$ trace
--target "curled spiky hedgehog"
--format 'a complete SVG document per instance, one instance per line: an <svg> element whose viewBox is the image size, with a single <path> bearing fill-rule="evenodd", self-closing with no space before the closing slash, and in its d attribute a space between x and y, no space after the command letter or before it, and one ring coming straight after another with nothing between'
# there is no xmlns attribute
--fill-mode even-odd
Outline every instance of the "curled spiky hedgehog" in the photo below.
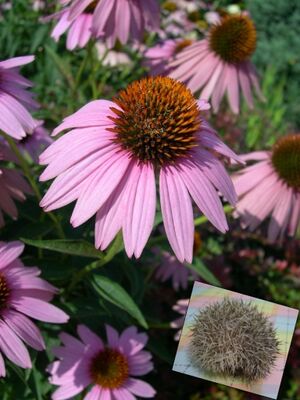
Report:
<svg viewBox="0 0 300 400"><path fill-rule="evenodd" d="M276 337L276 332L272 324L269 320L254 304L241 300L225 298L223 300L206 307L197 314L191 330L191 341L189 347L191 359L194 365L203 369L212 374L239 378L250 383L257 380L265 378L272 370L279 351L279 342Z"/></svg>

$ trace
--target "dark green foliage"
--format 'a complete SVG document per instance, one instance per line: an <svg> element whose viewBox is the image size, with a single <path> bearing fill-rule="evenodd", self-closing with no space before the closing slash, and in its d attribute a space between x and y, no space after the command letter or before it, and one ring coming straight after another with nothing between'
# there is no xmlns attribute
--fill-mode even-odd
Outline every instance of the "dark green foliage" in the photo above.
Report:
<svg viewBox="0 0 300 400"><path fill-rule="evenodd" d="M253 59L260 71L264 71L267 66L271 65L276 69L277 75L277 82L280 82L285 76L286 80L284 101L287 107L287 120L293 123L296 128L300 128L300 104L299 100L300 84L300 2L297 0L269 0L265 1L257 0L246 0L246 7L250 12L255 22L258 33L258 38L257 49L254 55Z"/></svg>

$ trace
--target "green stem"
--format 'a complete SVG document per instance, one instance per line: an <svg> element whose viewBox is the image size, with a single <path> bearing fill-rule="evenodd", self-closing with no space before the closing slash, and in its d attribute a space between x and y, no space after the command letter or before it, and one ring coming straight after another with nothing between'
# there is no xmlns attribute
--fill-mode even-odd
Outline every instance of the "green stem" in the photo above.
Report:
<svg viewBox="0 0 300 400"><path fill-rule="evenodd" d="M79 282L83 280L87 275L96 270L102 267L111 261L117 253L118 254L123 248L123 242L121 234L119 233L110 247L104 256L99 260L93 262L87 265L82 269L75 274L74 274L70 284L66 290L67 294L68 293L72 292Z"/></svg>
<svg viewBox="0 0 300 400"><path fill-rule="evenodd" d="M203 215L204 216L199 217L194 220L194 225L197 226L201 225L207 222L208 220L208 218L207 217ZM223 210L225 214L229 214L233 209L231 205L227 205L223 207Z"/></svg>
<svg viewBox="0 0 300 400"><path fill-rule="evenodd" d="M5 138L9 145L11 149L14 153L18 160L21 168L25 176L29 182L31 186L33 191L39 202L40 202L42 197L38 186L36 182L31 174L31 171L26 161L14 140L9 136L2 132L2 136ZM51 213L46 213L49 217L54 223L56 227L57 232L60 238L64 238L65 236L62 228L59 221L55 215Z"/></svg>

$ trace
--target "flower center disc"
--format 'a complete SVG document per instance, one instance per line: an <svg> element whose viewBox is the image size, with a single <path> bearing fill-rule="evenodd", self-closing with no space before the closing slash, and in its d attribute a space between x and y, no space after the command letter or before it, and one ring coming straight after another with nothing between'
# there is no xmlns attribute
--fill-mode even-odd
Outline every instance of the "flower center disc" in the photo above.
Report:
<svg viewBox="0 0 300 400"><path fill-rule="evenodd" d="M98 4L99 1L97 0L95 0L87 6L85 10L86 13L93 13L95 9Z"/></svg>
<svg viewBox="0 0 300 400"><path fill-rule="evenodd" d="M90 372L93 382L104 388L112 389L120 387L125 382L129 375L129 367L127 359L118 350L107 348L108 349L101 350L92 360L90 368Z"/></svg>
<svg viewBox="0 0 300 400"><path fill-rule="evenodd" d="M179 53L184 49L192 44L192 40L188 39L186 39L179 41L176 45L175 50L175 54L178 54Z"/></svg>
<svg viewBox="0 0 300 400"><path fill-rule="evenodd" d="M0 310L2 310L6 308L8 301L10 293L10 289L8 285L5 277L0 273Z"/></svg>
<svg viewBox="0 0 300 400"><path fill-rule="evenodd" d="M256 30L254 24L250 18L246 16L238 15L240 16L227 16L222 19L220 23L212 27L210 32L209 39L210 48L225 61L229 63L238 63L249 59L256 47Z"/></svg>
<svg viewBox="0 0 300 400"><path fill-rule="evenodd" d="M272 156L272 163L280 178L289 186L298 191L300 191L300 134L292 134L285 137L279 139L274 146Z"/></svg>
<svg viewBox="0 0 300 400"><path fill-rule="evenodd" d="M116 118L110 117L116 127L109 129L117 134L115 141L142 162L151 162L159 164L173 163L177 158L187 156L190 149L196 146L196 133L200 127L200 112L196 101L191 92L184 84L167 77L149 77L133 83L120 93L114 101L121 109L113 107L110 109L116 114Z"/></svg>

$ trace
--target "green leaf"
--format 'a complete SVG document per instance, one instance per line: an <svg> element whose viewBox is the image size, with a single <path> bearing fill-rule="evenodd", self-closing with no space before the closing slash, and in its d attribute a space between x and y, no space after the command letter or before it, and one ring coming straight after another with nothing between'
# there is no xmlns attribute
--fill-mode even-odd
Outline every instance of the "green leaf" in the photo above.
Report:
<svg viewBox="0 0 300 400"><path fill-rule="evenodd" d="M98 250L90 243L83 240L56 239L54 240L33 240L25 238L20 238L24 243L28 245L43 249L71 255L92 258L98 258L102 259L105 254Z"/></svg>
<svg viewBox="0 0 300 400"><path fill-rule="evenodd" d="M126 291L125 289L116 282L113 281L107 277L99 275L94 275L91 281L93 287L96 292L100 294L104 299L112 303L127 312L140 323L140 325L147 329L148 327L147 323L144 317L139 308L130 295Z"/></svg>
<svg viewBox="0 0 300 400"><path fill-rule="evenodd" d="M193 270L199 274L201 278L202 278L207 282L215 286L221 286L220 282L215 276L205 265L199 258L195 258L193 264L186 264L187 267Z"/></svg>

